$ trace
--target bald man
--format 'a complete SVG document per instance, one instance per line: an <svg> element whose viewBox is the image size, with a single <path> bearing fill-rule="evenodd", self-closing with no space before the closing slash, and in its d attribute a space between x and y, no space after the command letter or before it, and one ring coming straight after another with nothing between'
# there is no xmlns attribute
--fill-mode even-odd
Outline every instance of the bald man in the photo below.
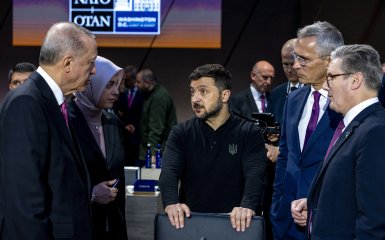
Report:
<svg viewBox="0 0 385 240"><path fill-rule="evenodd" d="M277 122L282 126L283 116L283 110L287 95L291 93L292 91L297 89L303 86L303 84L299 82L299 78L294 68L293 69L294 61L293 52L296 41L296 37L285 42L281 50L282 65L287 81L279 85L273 89L268 102L269 106L269 110L273 113Z"/></svg>
<svg viewBox="0 0 385 240"><path fill-rule="evenodd" d="M270 93L268 91L275 76L275 68L268 62L263 60L255 63L250 74L251 83L249 88L237 94L231 98L230 103L230 110L236 114L239 114L245 117L250 118L252 117L252 113L256 112L258 113L269 112L267 104Z"/></svg>

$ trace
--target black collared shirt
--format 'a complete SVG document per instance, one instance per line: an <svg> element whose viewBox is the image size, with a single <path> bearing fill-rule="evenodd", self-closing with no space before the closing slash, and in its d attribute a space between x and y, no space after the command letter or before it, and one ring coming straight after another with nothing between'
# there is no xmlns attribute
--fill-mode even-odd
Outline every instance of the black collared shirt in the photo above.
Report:
<svg viewBox="0 0 385 240"><path fill-rule="evenodd" d="M174 127L169 136L163 158L162 171L159 183L165 208L168 204L185 203L189 206L191 211L200 212L229 212L235 207L240 206L256 210L260 202L265 179L265 166L267 161L263 137L258 126L232 115L222 126L215 130L202 120L195 117ZM178 180L182 181L179 197L178 195Z"/></svg>

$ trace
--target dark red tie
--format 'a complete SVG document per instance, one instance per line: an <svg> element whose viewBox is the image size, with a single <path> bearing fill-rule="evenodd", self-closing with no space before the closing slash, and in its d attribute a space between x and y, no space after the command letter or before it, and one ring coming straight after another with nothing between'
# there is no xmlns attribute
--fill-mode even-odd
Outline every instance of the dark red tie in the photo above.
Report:
<svg viewBox="0 0 385 240"><path fill-rule="evenodd" d="M328 155L331 149L334 145L337 140L342 133L342 131L345 127L343 120L341 120L335 131L333 136L326 153L325 158L325 160Z"/></svg>
<svg viewBox="0 0 385 240"><path fill-rule="evenodd" d="M64 119L66 123L67 127L69 127L68 117L67 106L66 101L65 101L60 105L60 109L62 113Z"/></svg>
<svg viewBox="0 0 385 240"><path fill-rule="evenodd" d="M263 95L261 95L260 99L261 97L261 108L262 112L265 112L265 96Z"/></svg>
<svg viewBox="0 0 385 240"><path fill-rule="evenodd" d="M317 125L320 110L319 103L320 98L321 94L317 91L314 91L313 94L314 102L312 108L311 116L306 130L305 141L304 139L303 149L305 149L305 147L310 137L314 131Z"/></svg>

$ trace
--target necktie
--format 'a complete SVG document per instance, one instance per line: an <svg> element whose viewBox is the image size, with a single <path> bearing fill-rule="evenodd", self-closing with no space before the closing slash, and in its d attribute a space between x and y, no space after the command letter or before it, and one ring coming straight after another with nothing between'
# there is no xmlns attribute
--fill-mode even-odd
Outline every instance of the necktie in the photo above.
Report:
<svg viewBox="0 0 385 240"><path fill-rule="evenodd" d="M326 153L325 158L325 160L328 155L331 149L334 145L337 140L342 133L342 129L343 130L345 126L343 120L341 120L335 131L333 136Z"/></svg>
<svg viewBox="0 0 385 240"><path fill-rule="evenodd" d="M262 113L265 112L265 96L263 95L261 95L260 99L261 97L261 107Z"/></svg>
<svg viewBox="0 0 385 240"><path fill-rule="evenodd" d="M290 88L290 92L292 92L298 89L297 87L293 86Z"/></svg>
<svg viewBox="0 0 385 240"><path fill-rule="evenodd" d="M62 114L67 126L68 129L69 125L68 118L67 105L65 100L60 106L60 111L61 109Z"/></svg>
<svg viewBox="0 0 385 240"><path fill-rule="evenodd" d="M130 108L132 104L134 98L133 94L134 96L134 90L129 90L128 99L128 107Z"/></svg>
<svg viewBox="0 0 385 240"><path fill-rule="evenodd" d="M305 147L311 135L314 131L317 125L319 114L320 109L319 104L320 97L321 95L318 91L314 91L313 94L314 102L312 108L311 116L306 130L305 141L304 139L303 149L305 149Z"/></svg>

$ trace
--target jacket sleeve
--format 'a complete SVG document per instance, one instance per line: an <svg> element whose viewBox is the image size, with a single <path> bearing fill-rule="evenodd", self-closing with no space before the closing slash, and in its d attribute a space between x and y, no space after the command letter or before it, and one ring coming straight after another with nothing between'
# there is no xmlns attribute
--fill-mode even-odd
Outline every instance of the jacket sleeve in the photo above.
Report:
<svg viewBox="0 0 385 240"><path fill-rule="evenodd" d="M181 130L181 126L177 124L172 130L167 141L165 150L163 155L162 162L162 169L159 181L163 204L164 207L171 204L175 204L179 202L178 191L178 183L180 179L184 166L183 147L185 140L183 138L183 134Z"/></svg>
<svg viewBox="0 0 385 240"><path fill-rule="evenodd" d="M265 172L267 160L266 152L265 148L264 141L261 131L254 125L251 126L250 132L247 138L244 146L243 159L243 169L245 181L244 194L241 203L240 207L248 208L256 211L258 206L262 201L262 193L265 187Z"/></svg>

